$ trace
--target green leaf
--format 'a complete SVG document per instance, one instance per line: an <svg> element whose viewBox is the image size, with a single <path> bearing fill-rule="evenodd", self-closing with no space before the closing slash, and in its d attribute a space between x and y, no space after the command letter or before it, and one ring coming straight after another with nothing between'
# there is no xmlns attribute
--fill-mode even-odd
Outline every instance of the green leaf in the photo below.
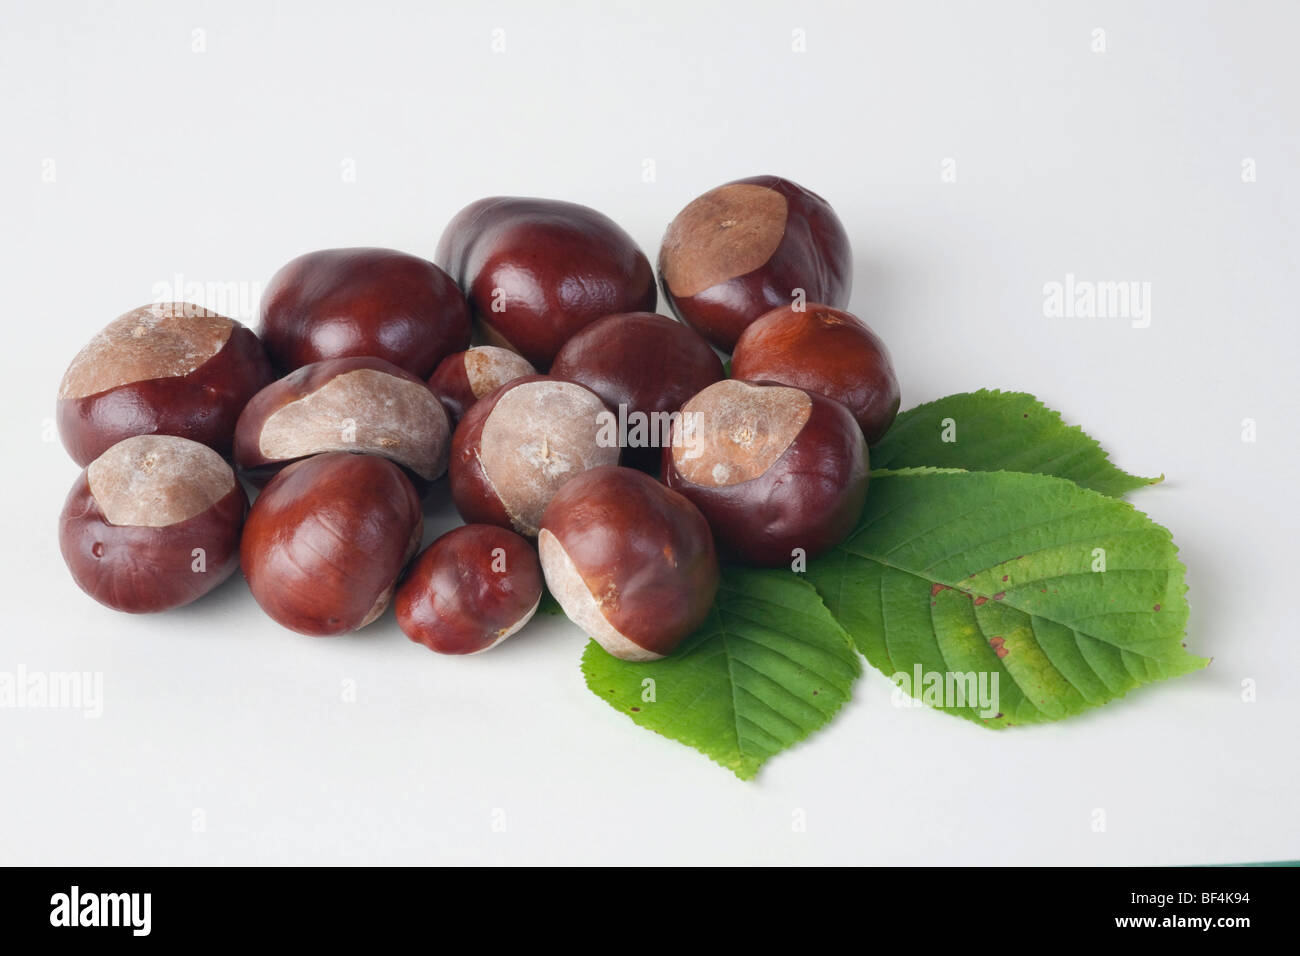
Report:
<svg viewBox="0 0 1300 956"><path fill-rule="evenodd" d="M871 451L872 469L890 470L920 466L952 467L972 471L1012 471L1043 474L1066 478L1105 495L1118 496L1164 479L1134 476L1113 465L1097 442L1076 426L1067 426L1059 414L1026 393L983 390L970 393L958 393L916 407L900 414L885 437Z"/></svg>
<svg viewBox="0 0 1300 956"><path fill-rule="evenodd" d="M1205 667L1209 660L1191 655L1181 646L1188 616L1183 568L1169 532L1126 503L1054 477L1014 473L944 472L921 468L873 477L866 509L857 529L840 547L810 563L807 576L870 663L891 678L907 674L910 694L923 700L937 678L949 687L949 675L970 675L964 690L997 680L998 702L987 710L967 697L925 701L990 726L1056 720L1111 701L1138 686Z"/></svg>
<svg viewBox="0 0 1300 956"><path fill-rule="evenodd" d="M706 623L667 658L649 663L627 663L611 656L592 640L583 654L582 669L590 690L640 725L695 748L743 779L752 779L764 761L825 725L847 700L861 667L847 635L830 615L812 587L791 574L725 567L718 597Z"/></svg>
<svg viewBox="0 0 1300 956"><path fill-rule="evenodd" d="M551 592L550 589L544 586L543 593L536 610L535 614L554 616L563 616L564 612L562 608Z"/></svg>

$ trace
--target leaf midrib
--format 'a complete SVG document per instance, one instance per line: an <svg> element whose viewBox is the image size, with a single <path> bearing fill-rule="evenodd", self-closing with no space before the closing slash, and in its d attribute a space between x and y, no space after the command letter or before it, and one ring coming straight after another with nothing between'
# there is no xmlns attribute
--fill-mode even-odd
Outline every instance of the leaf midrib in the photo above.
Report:
<svg viewBox="0 0 1300 956"><path fill-rule="evenodd" d="M1049 615L1028 610L1015 602L1003 599L998 602L1003 606L1010 607L1031 618L1038 618L1087 636L1120 651L1131 653L1148 660L1159 661L1163 658L1144 654L1129 647L1115 643L1101 636ZM984 594L918 571L895 564L879 556L859 551L850 552L844 547L846 552L916 578L931 584L940 584L947 588L972 597L982 597L992 600L992 594ZM1065 578L1081 576L1093 572L1068 572L1056 577ZM1145 570L1169 570L1167 569L1141 569ZM1095 617L1105 615L1089 615ZM1026 552L1032 554L1037 552Z"/></svg>

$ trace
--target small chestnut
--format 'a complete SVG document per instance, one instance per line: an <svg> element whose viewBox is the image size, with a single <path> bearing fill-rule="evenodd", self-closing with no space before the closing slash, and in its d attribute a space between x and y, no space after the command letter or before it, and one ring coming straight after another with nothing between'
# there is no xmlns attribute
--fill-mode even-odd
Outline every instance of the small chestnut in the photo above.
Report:
<svg viewBox="0 0 1300 956"><path fill-rule="evenodd" d="M316 251L300 256L282 267L269 281L262 298L260 333L273 362L285 372L322 360L345 357L369 356L381 358L425 380L446 355L468 347L472 333L468 305L453 279L430 261L395 250L380 248L345 248Z"/></svg>
<svg viewBox="0 0 1300 956"><path fill-rule="evenodd" d="M396 465L382 457L331 451L290 464L275 476L255 501L246 522L240 550L242 567L255 600L269 616L285 627L307 635L326 636L358 630L375 620L387 607L399 575L419 545L424 525L420 502L410 481Z"/></svg>
<svg viewBox="0 0 1300 956"><path fill-rule="evenodd" d="M263 481L290 461L329 451L347 451L384 456L409 470L423 487L446 472L452 429L445 408L425 382L406 371L379 358L358 357L327 360L303 366L259 392L247 405L237 423L234 447L235 462L252 481Z"/></svg>
<svg viewBox="0 0 1300 956"><path fill-rule="evenodd" d="M560 487L575 476L596 466L617 464L620 451L616 441L602 442L602 421L609 413L599 395L582 385L548 376L536 375L514 379L478 401L464 415L453 436L449 474L453 501L466 523L486 523L512 529L525 536L536 536L543 510Z"/></svg>
<svg viewBox="0 0 1300 956"><path fill-rule="evenodd" d="M60 549L75 581L92 598L113 609L135 613L163 611L190 603L224 582L237 569L240 532L248 507L248 500L226 460L206 445L175 436L151 435L126 438L97 457L80 475L67 498L60 519Z"/></svg>
<svg viewBox="0 0 1300 956"><path fill-rule="evenodd" d="M657 262L663 291L673 311L718 347L730 352L746 326L771 309L791 303L801 289L803 300L821 302L837 308L847 307L852 285L852 255L848 236L830 205L818 195L784 178L768 175L740 179L716 188L691 201L668 226Z"/></svg>
<svg viewBox="0 0 1300 956"><path fill-rule="evenodd" d="M72 458L83 468L125 437L148 434L174 435L197 441L228 455L237 418L249 399L272 380L273 372L257 336L240 323L189 303L155 303L126 312L98 333L71 362L59 387L56 418L62 441Z"/></svg>
<svg viewBox="0 0 1300 956"><path fill-rule="evenodd" d="M808 304L803 311L785 305L765 314L747 328L737 342L732 361L732 376L740 380L771 381L812 391L845 404L857 420L869 445L877 443L890 428L900 405L899 385L885 344L867 325L850 313L817 304Z"/></svg>
<svg viewBox="0 0 1300 956"><path fill-rule="evenodd" d="M539 370L546 370L563 344L579 330L602 316L621 312L653 310L657 302L654 274L649 262L632 238L607 216L580 204L535 198L497 197L476 201L455 216L440 238L435 260L454 277L464 291L489 343L517 351Z"/></svg>
<svg viewBox="0 0 1300 956"><path fill-rule="evenodd" d="M616 414L624 464L652 471L658 470L662 447L669 443L671 418L689 398L725 376L721 361L703 337L687 326L664 315L640 312L606 316L580 331L561 348L550 374L583 384L595 391Z"/></svg>
<svg viewBox="0 0 1300 956"><path fill-rule="evenodd" d="M530 543L515 533L493 525L472 524L458 527L435 540L416 560L395 597L396 616L401 629L412 640L442 654L475 654L491 649L521 629L532 618L541 601L543 590L541 566Z"/></svg>
<svg viewBox="0 0 1300 956"><path fill-rule="evenodd" d="M731 379L712 385L687 402L675 427L688 433L663 451L665 484L686 496L703 512L713 530L719 548L728 558L765 567L792 563L800 551L810 559L839 543L853 530L865 503L868 481L868 453L861 430L845 406L815 393L774 383L752 383Z"/></svg>
<svg viewBox="0 0 1300 956"><path fill-rule="evenodd" d="M621 467L598 467L566 483L553 498L542 517L539 543L540 559L547 585L569 618L614 656L629 661L653 661L669 654L706 619L719 585L719 566L710 530L704 516L689 500L640 471Z"/></svg>
<svg viewBox="0 0 1300 956"><path fill-rule="evenodd" d="M441 400L453 423L458 422L466 410L480 398L506 383L522 376L536 374L536 369L523 357L510 350L494 346L476 346L468 350L455 353L443 360L435 370L428 383Z"/></svg>

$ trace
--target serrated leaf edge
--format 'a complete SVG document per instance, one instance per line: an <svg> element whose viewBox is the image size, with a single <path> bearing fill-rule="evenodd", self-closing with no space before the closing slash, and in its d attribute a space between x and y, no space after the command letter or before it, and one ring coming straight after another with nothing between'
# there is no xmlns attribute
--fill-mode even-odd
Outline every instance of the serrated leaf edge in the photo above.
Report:
<svg viewBox="0 0 1300 956"><path fill-rule="evenodd" d="M735 699L736 682L732 673L734 658L727 652L728 675L732 698L732 728L735 733L739 758L734 765L723 760L699 746L669 735L659 729L635 722L633 717L597 691L593 685L593 675L589 669L589 655L609 653L594 639L589 639L580 661L580 668L589 691L640 729L650 731L665 739L697 751L718 766L731 772L742 781L752 781L767 761L804 743L814 732L827 728L852 698L852 686L863 674L861 658L865 659L846 629L831 612L814 586L791 570L789 580L811 591L825 611L829 622L836 628L845 646L851 653L847 660L853 663L853 673L849 679L850 689L833 709L829 711L823 724L801 734L779 752L763 757L747 756L740 747L740 732L736 718L738 708ZM781 606L802 616L808 616L800 608ZM720 620L722 616L716 604L709 615L717 614ZM745 572L764 573L761 569L744 568ZM748 593L732 587L731 592L743 594ZM723 642L725 649L726 637L724 633Z"/></svg>
<svg viewBox="0 0 1300 956"><path fill-rule="evenodd" d="M1087 494L1096 496L1106 502L1117 502L1147 521L1152 526L1163 532L1173 550L1172 559L1180 573L1182 588L1178 595L1185 600L1190 588L1186 580L1186 566L1180 557L1181 552L1170 530L1153 519L1150 515L1123 498L1108 495L1080 485L1067 478L1039 473L1032 473L1003 470L974 472L963 469L939 468L928 466L913 466L899 469L885 469L872 473L874 478L878 473L881 477L905 477L911 475L949 474L1004 475L1026 475L1038 480L1066 483ZM973 600L980 597L991 599L993 595L981 593L958 585L932 579L906 568L899 567L874 556L843 551L843 542L835 549L844 558L852 556L875 561L883 567L915 576L969 596ZM1026 725L1008 723L994 724L982 719L974 718L966 712L969 708L937 707L926 703L916 695L908 694L929 709L962 717L988 729L997 730ZM1184 641L1183 648L1190 660L1187 670L1168 679L1186 675L1207 667L1213 660L1213 656L1201 656L1188 651ZM1114 700L1120 700L1132 693L1150 686L1158 681L1139 684L1116 694L1108 700L1100 704L1089 703L1088 711L1098 710ZM889 679L889 675L870 659L850 633L854 648L874 671L882 675L891 687L898 688ZM1077 717L1084 716L1083 712L1032 722L1033 725L1050 724ZM1153 658L1136 651L1120 648L1148 660L1165 661L1180 660L1181 658ZM859 525L846 537L845 543L866 526ZM1070 625L1038 615L1058 625L1075 630ZM897 672L897 666L890 657L890 666ZM1082 692L1071 683L1070 687L1082 696ZM1088 636L1103 643L1109 643L1092 635ZM1186 625L1183 630L1183 638L1187 637ZM1187 602L1189 618L1191 602ZM1017 607L1021 613L1031 613ZM1197 666L1192 666L1191 662L1196 662ZM1026 554L1036 553L1029 550ZM841 629L847 631L842 624Z"/></svg>

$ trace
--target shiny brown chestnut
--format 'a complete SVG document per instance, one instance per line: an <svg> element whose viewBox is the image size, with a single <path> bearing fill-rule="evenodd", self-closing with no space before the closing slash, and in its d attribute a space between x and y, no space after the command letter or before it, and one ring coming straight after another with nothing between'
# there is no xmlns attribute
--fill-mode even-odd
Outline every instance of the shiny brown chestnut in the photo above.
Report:
<svg viewBox="0 0 1300 956"><path fill-rule="evenodd" d="M815 393L774 383L752 383L731 379L712 385L686 403L676 427L684 432L664 454L664 481L692 501L704 513L725 556L743 563L767 566L790 565L800 557L812 558L841 542L853 529L865 503L868 481L868 453L861 430L845 406Z"/></svg>
<svg viewBox="0 0 1300 956"><path fill-rule="evenodd" d="M304 366L266 387L249 402L237 423L234 446L234 461L250 480L261 483L289 462L331 450L380 455L406 468L423 488L446 472L452 427L443 405L425 382L399 367L378 358L360 357L327 360Z"/></svg>
<svg viewBox="0 0 1300 956"><path fill-rule="evenodd" d="M456 528L438 538L416 560L395 597L396 616L401 629L410 639L439 653L460 655L475 654L491 649L520 630L535 614L543 593L541 566L530 542L515 533L493 525L470 524Z"/></svg>
<svg viewBox="0 0 1300 956"><path fill-rule="evenodd" d="M459 212L443 232L435 260L454 277L466 294L488 342L517 351L539 370L546 371L562 345L576 332L602 316L622 312L653 310L657 301L654 274L647 258L625 231L605 215L579 204L538 198L498 197L479 200Z"/></svg>
<svg viewBox="0 0 1300 956"><path fill-rule="evenodd" d="M852 285L852 255L849 239L838 217L824 198L782 177L767 175L740 179L711 190L689 203L668 226L660 251L658 269L663 291L673 311L722 350L731 351L744 328L766 312L796 300L822 302L837 308L847 307Z"/></svg>
<svg viewBox="0 0 1300 956"><path fill-rule="evenodd" d="M65 561L79 587L97 601L113 609L134 613L157 612L185 605L201 597L229 578L238 566L239 533L248 509L248 499L225 460L208 446L179 437L150 435L127 438L101 454L81 473L68 496L60 518L60 546Z"/></svg>
<svg viewBox="0 0 1300 956"><path fill-rule="evenodd" d="M900 403L899 385L885 344L865 323L850 313L818 304L808 304L803 311L785 305L764 315L748 327L738 340L732 359L732 377L744 380L767 380L812 391L835 400L846 406L857 420L869 445L873 445L885 435L897 414Z"/></svg>
<svg viewBox="0 0 1300 956"><path fill-rule="evenodd" d="M410 481L396 465L382 457L331 451L290 464L267 485L250 509L241 544L241 564L254 598L268 615L285 627L313 637L355 632L380 616L389 603L399 575L420 544L423 522L420 502Z"/></svg>
<svg viewBox="0 0 1300 956"><path fill-rule="evenodd" d="M494 346L476 346L468 350L455 353L443 360L435 370L428 383L441 400L453 423L458 422L466 410L479 399L504 384L522 376L536 374L536 369L520 355L510 350Z"/></svg>
<svg viewBox="0 0 1300 956"><path fill-rule="evenodd" d="M258 337L240 323L189 303L155 303L126 312L98 333L72 360L59 387L56 418L62 442L73 459L84 467L122 439L145 434L173 435L194 440L228 455L237 418L249 399L273 379L273 373Z"/></svg>
<svg viewBox="0 0 1300 956"><path fill-rule="evenodd" d="M540 558L547 585L569 618L614 656L629 661L657 660L669 654L706 619L719 585L719 566L710 529L703 515L689 500L640 471L619 467L601 467L585 472L562 486L543 514L539 539Z"/></svg>
<svg viewBox="0 0 1300 956"><path fill-rule="evenodd" d="M640 312L606 316L580 331L561 348L550 374L583 384L595 391L617 415L618 432L623 449L623 464L657 472L663 448L670 440L671 416L691 397L725 376L721 360L701 336L686 325L660 314Z"/></svg>
<svg viewBox="0 0 1300 956"><path fill-rule="evenodd" d="M300 256L282 267L271 279L262 297L260 334L274 363L284 372L327 359L364 356L381 358L425 380L444 357L469 345L471 334L469 306L453 279L430 261L395 250L380 248L342 248L317 251Z"/></svg>
<svg viewBox="0 0 1300 956"><path fill-rule="evenodd" d="M542 512L557 490L574 476L597 466L617 464L619 453L617 442L602 442L602 420L610 415L603 401L586 386L549 376L537 375L517 378L476 402L463 417L453 436L449 474L453 501L465 522L493 524L535 537Z"/></svg>

